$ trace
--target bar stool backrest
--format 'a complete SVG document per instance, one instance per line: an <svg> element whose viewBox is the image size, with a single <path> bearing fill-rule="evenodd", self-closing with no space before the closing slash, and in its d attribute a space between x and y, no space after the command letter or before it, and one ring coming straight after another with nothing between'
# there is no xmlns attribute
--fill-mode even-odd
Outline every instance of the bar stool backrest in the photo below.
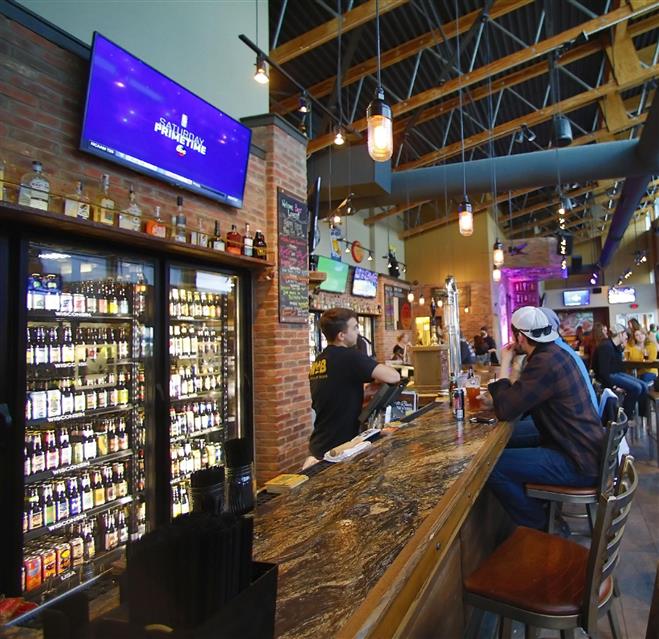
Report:
<svg viewBox="0 0 659 639"><path fill-rule="evenodd" d="M618 451L622 440L627 431L628 419L624 411L620 409L618 412L617 421L610 421L607 426L606 447L601 463L599 494L603 494L612 489L616 481L619 467L618 462Z"/></svg>
<svg viewBox="0 0 659 639"><path fill-rule="evenodd" d="M584 614L584 630L588 633L597 628L599 594L601 586L613 572L618 562L621 542L634 495L638 485L638 477L631 455L624 458L619 484L614 492L600 495L596 522L589 555L586 577L586 587L583 610Z"/></svg>

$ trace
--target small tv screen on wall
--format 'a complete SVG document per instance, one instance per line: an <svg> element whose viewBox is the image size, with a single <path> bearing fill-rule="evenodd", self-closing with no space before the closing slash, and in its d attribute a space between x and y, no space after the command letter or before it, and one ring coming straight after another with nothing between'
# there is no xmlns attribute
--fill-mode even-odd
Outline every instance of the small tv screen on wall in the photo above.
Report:
<svg viewBox="0 0 659 639"><path fill-rule="evenodd" d="M134 170L237 208L242 207L251 139L251 130L101 35L95 31L91 58L89 79L80 146L81 150L128 167Z"/></svg>
<svg viewBox="0 0 659 639"><path fill-rule="evenodd" d="M579 306L585 306L590 304L590 289L585 289L581 290L563 291L563 298L564 306L568 307Z"/></svg>

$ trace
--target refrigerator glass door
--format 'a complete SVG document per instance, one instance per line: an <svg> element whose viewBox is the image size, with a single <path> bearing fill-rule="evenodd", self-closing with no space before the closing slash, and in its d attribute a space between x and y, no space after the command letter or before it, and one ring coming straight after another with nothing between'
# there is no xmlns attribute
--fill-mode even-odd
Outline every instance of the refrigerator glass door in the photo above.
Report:
<svg viewBox="0 0 659 639"><path fill-rule="evenodd" d="M88 251L67 246L30 243L28 250L26 365L24 474L25 504L23 519L24 542L22 584L24 592L32 598L47 596L81 583L104 570L121 555L128 541L139 538L146 531L147 505L145 478L153 404L153 350L154 264L100 250Z"/></svg>
<svg viewBox="0 0 659 639"><path fill-rule="evenodd" d="M224 465L222 444L225 440L242 436L240 389L239 281L236 275L181 266L171 266L169 273L169 412L171 479L171 514L174 518L191 510L190 477L193 472L206 468Z"/></svg>

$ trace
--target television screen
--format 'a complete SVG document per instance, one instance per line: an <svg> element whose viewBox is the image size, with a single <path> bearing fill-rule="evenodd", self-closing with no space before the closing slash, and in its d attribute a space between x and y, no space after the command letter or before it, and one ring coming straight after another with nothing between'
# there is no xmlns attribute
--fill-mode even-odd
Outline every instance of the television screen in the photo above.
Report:
<svg viewBox="0 0 659 639"><path fill-rule="evenodd" d="M563 302L565 307L576 306L584 306L590 304L590 290L589 289L565 291L563 291Z"/></svg>
<svg viewBox="0 0 659 639"><path fill-rule="evenodd" d="M319 256L317 270L327 274L326 279L320 284L320 290L328 292L340 293L344 293L346 288L347 279L349 271L349 266L341 262L327 258L323 256Z"/></svg>
<svg viewBox="0 0 659 639"><path fill-rule="evenodd" d="M352 290L352 295L370 298L375 298L377 294L377 287L378 277L377 273L359 267L355 267Z"/></svg>
<svg viewBox="0 0 659 639"><path fill-rule="evenodd" d="M251 138L251 130L157 71L95 31L90 68L90 72L80 146L82 150L234 207L242 207Z"/></svg>
<svg viewBox="0 0 659 639"><path fill-rule="evenodd" d="M609 304L632 303L636 302L636 292L633 287L617 288L613 287L608 289L608 300Z"/></svg>

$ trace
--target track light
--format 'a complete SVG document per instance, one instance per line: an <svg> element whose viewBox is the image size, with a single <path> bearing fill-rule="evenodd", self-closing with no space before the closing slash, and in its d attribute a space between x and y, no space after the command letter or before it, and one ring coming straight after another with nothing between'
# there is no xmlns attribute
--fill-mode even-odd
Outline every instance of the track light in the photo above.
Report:
<svg viewBox="0 0 659 639"><path fill-rule="evenodd" d="M536 138L536 134L524 123L520 128L515 135L515 142L519 144L523 143L526 139L527 140L532 143Z"/></svg>
<svg viewBox="0 0 659 639"><path fill-rule="evenodd" d="M337 213L336 212L332 218L332 222L334 225L338 225L341 224L341 216Z"/></svg>
<svg viewBox="0 0 659 639"><path fill-rule="evenodd" d="M371 253L369 252L367 260L370 262L373 261L373 257Z"/></svg>
<svg viewBox="0 0 659 639"><path fill-rule="evenodd" d="M343 128L339 125L336 129L335 133L334 144L338 146L342 146L345 142L345 137L343 132Z"/></svg>
<svg viewBox="0 0 659 639"><path fill-rule="evenodd" d="M631 269L627 269L627 270L624 274L624 278L627 279L629 279L630 278L632 274L632 270Z"/></svg>
<svg viewBox="0 0 659 639"><path fill-rule="evenodd" d="M458 205L459 227L460 234L466 237L473 235L473 214L472 205L466 196L465 199Z"/></svg>
<svg viewBox="0 0 659 639"><path fill-rule="evenodd" d="M644 250L639 250L635 252L634 257L634 261L636 266L639 266L644 263L647 262L647 252Z"/></svg>
<svg viewBox="0 0 659 639"><path fill-rule="evenodd" d="M302 114L307 114L310 110L310 103L307 95L305 91L302 95L299 100L298 112Z"/></svg>
<svg viewBox="0 0 659 639"><path fill-rule="evenodd" d="M504 262L504 246L497 237L493 247L493 262L496 267L500 267Z"/></svg>
<svg viewBox="0 0 659 639"><path fill-rule="evenodd" d="M268 84L269 80L265 59L261 54L257 54L256 65L256 71L254 77L255 81L261 84Z"/></svg>
<svg viewBox="0 0 659 639"><path fill-rule="evenodd" d="M563 258L561 261L561 268L563 271L567 271L567 258L563 257Z"/></svg>

